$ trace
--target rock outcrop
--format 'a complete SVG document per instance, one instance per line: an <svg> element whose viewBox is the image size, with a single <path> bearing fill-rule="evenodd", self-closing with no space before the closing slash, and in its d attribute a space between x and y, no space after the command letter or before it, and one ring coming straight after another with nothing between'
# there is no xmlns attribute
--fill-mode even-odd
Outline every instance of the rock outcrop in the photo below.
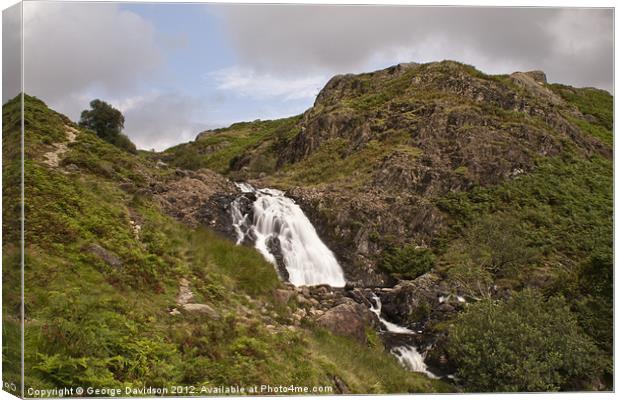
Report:
<svg viewBox="0 0 620 400"><path fill-rule="evenodd" d="M235 237L230 215L230 203L235 199L239 192L232 182L221 175L209 170L204 169L199 171L190 171L178 170L176 178L164 184L157 184L150 189L154 199L166 213L191 226L207 226L231 238Z"/></svg>
<svg viewBox="0 0 620 400"><path fill-rule="evenodd" d="M372 326L373 315L366 307L351 300L330 309L317 319L317 324L327 329L335 334L352 337L362 343L366 343L366 329Z"/></svg>

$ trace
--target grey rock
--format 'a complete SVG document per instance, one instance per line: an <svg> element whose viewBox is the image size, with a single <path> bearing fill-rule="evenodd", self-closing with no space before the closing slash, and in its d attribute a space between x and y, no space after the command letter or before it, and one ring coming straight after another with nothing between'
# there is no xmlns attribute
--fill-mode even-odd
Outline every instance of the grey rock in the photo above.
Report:
<svg viewBox="0 0 620 400"><path fill-rule="evenodd" d="M183 305L184 310L188 312L193 313L205 315L212 319L219 319L220 317L218 312L208 305L204 304L193 303L189 303Z"/></svg>
<svg viewBox="0 0 620 400"><path fill-rule="evenodd" d="M84 248L84 250L96 256L110 266L117 268L122 266L122 261L119 256L115 253L111 251L104 248L97 244L90 244Z"/></svg>
<svg viewBox="0 0 620 400"><path fill-rule="evenodd" d="M366 343L366 328L372 326L374 314L365 307L349 299L351 302L341 304L329 310L316 320L318 325L325 328L334 334L338 335L351 337L362 343Z"/></svg>

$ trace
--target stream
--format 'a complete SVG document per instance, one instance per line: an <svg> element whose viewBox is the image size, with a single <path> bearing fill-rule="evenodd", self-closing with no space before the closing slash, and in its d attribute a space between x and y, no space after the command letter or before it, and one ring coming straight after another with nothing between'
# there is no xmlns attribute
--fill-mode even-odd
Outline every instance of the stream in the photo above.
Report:
<svg viewBox="0 0 620 400"><path fill-rule="evenodd" d="M311 286L325 284L338 288L344 287L346 283L343 271L333 253L320 239L315 228L299 206L281 191L267 188L257 189L246 183L235 183L243 194L231 203L232 224L237 236L237 244L250 243L271 263L275 266L281 277L296 286ZM371 310L378 318L383 328L380 333L390 351L407 370L424 373L431 378L438 378L428 370L423 357L416 347L413 339L417 333L407 328L395 324L384 319L381 314L382 305L378 296L373 293ZM252 201L251 212L243 204Z"/></svg>

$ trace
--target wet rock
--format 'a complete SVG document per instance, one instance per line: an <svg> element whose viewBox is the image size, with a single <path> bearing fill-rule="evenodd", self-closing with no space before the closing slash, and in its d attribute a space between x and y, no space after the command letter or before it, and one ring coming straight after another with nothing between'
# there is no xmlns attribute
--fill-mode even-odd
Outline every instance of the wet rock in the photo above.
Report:
<svg viewBox="0 0 620 400"><path fill-rule="evenodd" d="M441 291L441 279L438 275L431 273L427 273L412 281L402 281L393 288L380 293L380 297L383 304L382 310L388 320L405 326L415 322L420 322L429 317L432 312L441 304L439 300L445 293Z"/></svg>
<svg viewBox="0 0 620 400"><path fill-rule="evenodd" d="M284 262L284 257L281 250L280 239L276 236L271 236L267 242L267 248L274 257L276 261L276 265L277 271L279 276L282 281L289 281L289 275L288 271Z"/></svg>

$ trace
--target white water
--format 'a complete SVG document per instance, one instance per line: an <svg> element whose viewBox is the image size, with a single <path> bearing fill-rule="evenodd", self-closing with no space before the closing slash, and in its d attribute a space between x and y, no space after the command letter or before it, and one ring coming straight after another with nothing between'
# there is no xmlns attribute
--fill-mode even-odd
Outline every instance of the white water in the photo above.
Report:
<svg viewBox="0 0 620 400"><path fill-rule="evenodd" d="M296 286L327 284L333 287L345 287L345 281L343 272L334 255L320 239L314 227L297 204L291 199L285 196L283 192L273 189L255 189L248 184L240 183L236 185L245 193L253 192L256 196L256 200L253 205L253 220L247 231L251 231L255 239L255 246L267 260L277 266L275 257L268 249L269 240L273 237L279 238L284 264L289 275L289 281ZM248 225L247 216L242 214L239 208L239 203L236 199L231 205L231 211L234 227L238 238L237 243L241 243L247 234L242 228Z"/></svg>
<svg viewBox="0 0 620 400"><path fill-rule="evenodd" d="M410 371L419 372L425 373L428 377L436 379L437 377L429 371L428 372L427 367L421 354L417 350L414 346L407 345L391 348L391 352L406 369Z"/></svg>
<svg viewBox="0 0 620 400"><path fill-rule="evenodd" d="M390 351L407 370L424 373L431 378L437 378L435 375L428 371L424 359L414 346L410 345L403 345L392 348ZM415 334L415 332L405 327L400 326L384 319L381 315L382 304L380 299L377 295L373 293L372 298L376 305L371 305L370 310L375 313L388 332L402 334Z"/></svg>
<svg viewBox="0 0 620 400"><path fill-rule="evenodd" d="M390 322L386 320L381 316L381 312L382 304L380 299L377 295L373 293L373 299L377 306L371 306L370 310L377 315L380 321L385 327L388 332L396 333L409 334L414 334L415 332L409 329Z"/></svg>

